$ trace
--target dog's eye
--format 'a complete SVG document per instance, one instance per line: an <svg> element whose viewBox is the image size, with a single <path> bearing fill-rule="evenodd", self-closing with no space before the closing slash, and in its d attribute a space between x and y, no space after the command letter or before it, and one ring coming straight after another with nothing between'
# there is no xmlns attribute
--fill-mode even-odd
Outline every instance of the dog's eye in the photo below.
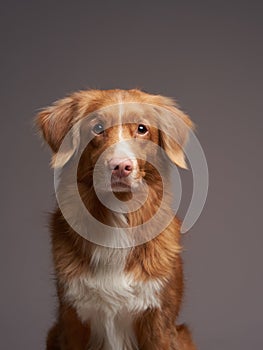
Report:
<svg viewBox="0 0 263 350"><path fill-rule="evenodd" d="M142 135L147 133L148 131L147 127L145 125L141 124L138 125L137 133Z"/></svg>
<svg viewBox="0 0 263 350"><path fill-rule="evenodd" d="M98 135L103 133L104 131L104 127L102 123L99 123L95 125L94 126L92 129L92 130L95 134L99 134Z"/></svg>

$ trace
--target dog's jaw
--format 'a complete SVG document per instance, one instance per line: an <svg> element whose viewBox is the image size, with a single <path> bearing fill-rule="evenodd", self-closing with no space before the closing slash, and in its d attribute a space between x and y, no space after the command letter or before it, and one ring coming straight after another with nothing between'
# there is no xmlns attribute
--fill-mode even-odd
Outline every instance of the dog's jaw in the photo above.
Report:
<svg viewBox="0 0 263 350"><path fill-rule="evenodd" d="M131 192L132 189L130 185L127 184L120 180L116 180L111 182L111 188L112 192Z"/></svg>

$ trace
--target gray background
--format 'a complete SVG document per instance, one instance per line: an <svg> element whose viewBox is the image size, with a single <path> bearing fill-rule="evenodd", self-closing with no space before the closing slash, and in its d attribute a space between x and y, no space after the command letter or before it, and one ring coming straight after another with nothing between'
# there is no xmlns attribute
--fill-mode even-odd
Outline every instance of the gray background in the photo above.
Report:
<svg viewBox="0 0 263 350"><path fill-rule="evenodd" d="M32 119L38 109L74 90L91 87L107 89L141 87L147 91L175 97L196 123L198 137L205 151L210 170L210 188L207 202L201 217L188 235L184 237L186 281L187 288L182 319L189 322L200 350L242 350L263 348L262 332L263 320L262 296L263 292L262 269L262 127L262 62L263 2L249 1L159 1L128 2L122 1L9 1L2 4L0 25L1 45L1 171L2 184L1 197L1 321L0 328L1 348L6 350L21 349L33 350L44 349L45 334L53 319L55 302L48 233L46 227L47 213L54 205L52 172L48 166L50 154L47 149L41 149L41 143L32 126ZM183 171L187 183L190 175Z"/></svg>

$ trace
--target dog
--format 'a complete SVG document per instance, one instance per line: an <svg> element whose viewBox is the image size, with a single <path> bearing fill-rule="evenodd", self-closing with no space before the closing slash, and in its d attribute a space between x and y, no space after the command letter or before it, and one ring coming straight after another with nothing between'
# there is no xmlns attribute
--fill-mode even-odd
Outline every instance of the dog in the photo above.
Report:
<svg viewBox="0 0 263 350"><path fill-rule="evenodd" d="M170 171L173 163L182 168L187 168L183 148L187 141L189 130L193 129L193 124L189 117L180 110L172 99L159 95L149 94L138 89L126 90L115 89L111 90L86 90L76 92L56 102L51 106L40 111L36 118L38 127L53 153L52 165L59 174L58 179L66 172L65 178L56 191L60 193L57 207L51 217L50 226L53 258L58 300L57 320L47 335L46 350L169 350L196 350L190 332L185 324L175 325L183 296L183 275L180 239L180 220L173 214ZM80 215L79 199L84 205L85 211ZM83 220L86 209L90 214L88 221ZM135 207L129 207L129 203L133 203ZM76 186L71 183L75 178ZM126 206L122 213L122 204ZM76 157L79 149L80 155Z"/></svg>

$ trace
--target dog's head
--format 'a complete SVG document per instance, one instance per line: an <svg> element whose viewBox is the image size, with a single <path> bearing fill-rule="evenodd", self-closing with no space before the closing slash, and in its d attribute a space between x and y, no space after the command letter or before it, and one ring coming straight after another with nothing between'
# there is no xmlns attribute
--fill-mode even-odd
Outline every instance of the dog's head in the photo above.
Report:
<svg viewBox="0 0 263 350"><path fill-rule="evenodd" d="M151 161L147 162L149 156L157 158L163 157L156 145L163 149L168 159L180 167L186 168L183 148L187 140L188 132L193 125L189 118L179 110L171 99L157 95L151 95L138 90L90 90L78 92L58 101L53 105L40 112L37 117L37 123L54 154L52 163L54 167L62 167L70 161L80 146L84 144L83 152L80 161L79 179L83 180L93 171L97 164L98 185L103 191L126 192L139 187L144 177L150 174L152 170ZM60 147L67 134L67 142L60 151Z"/></svg>

